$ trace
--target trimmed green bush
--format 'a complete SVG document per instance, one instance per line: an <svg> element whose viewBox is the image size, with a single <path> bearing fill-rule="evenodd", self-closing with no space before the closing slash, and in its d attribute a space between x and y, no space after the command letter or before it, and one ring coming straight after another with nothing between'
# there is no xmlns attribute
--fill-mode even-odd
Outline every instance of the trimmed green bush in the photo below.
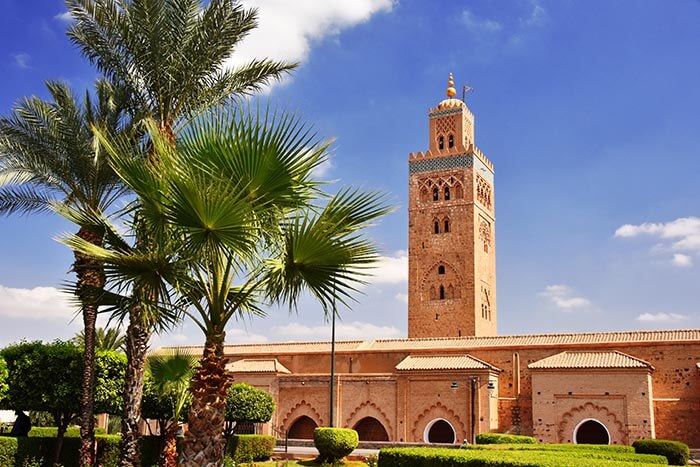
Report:
<svg viewBox="0 0 700 467"><path fill-rule="evenodd" d="M634 458L634 454L616 453L592 450L576 452L521 450L512 451L504 450L467 450L440 448L389 448L380 450L379 461L379 467L446 467L457 466L480 467L579 467L584 465L588 467L657 467L661 465L665 465L666 459L660 456L647 456ZM604 458L609 456L625 456L612 459Z"/></svg>
<svg viewBox="0 0 700 467"><path fill-rule="evenodd" d="M632 446L637 453L664 455L667 458L669 465L687 465L690 455L689 447L685 443L669 440L647 439L641 439L634 442Z"/></svg>
<svg viewBox="0 0 700 467"><path fill-rule="evenodd" d="M276 437L264 435L234 435L230 438L227 449L227 452L236 463L241 463L257 461L263 461L267 460L272 456L276 442Z"/></svg>
<svg viewBox="0 0 700 467"><path fill-rule="evenodd" d="M355 430L343 428L325 428L321 427L314 430L314 444L319 453L319 461L331 463L338 461L350 454L358 446L359 440L358 434Z"/></svg>
<svg viewBox="0 0 700 467"><path fill-rule="evenodd" d="M537 440L533 437L529 436L495 433L481 433L476 436L476 443L479 444L536 444Z"/></svg>

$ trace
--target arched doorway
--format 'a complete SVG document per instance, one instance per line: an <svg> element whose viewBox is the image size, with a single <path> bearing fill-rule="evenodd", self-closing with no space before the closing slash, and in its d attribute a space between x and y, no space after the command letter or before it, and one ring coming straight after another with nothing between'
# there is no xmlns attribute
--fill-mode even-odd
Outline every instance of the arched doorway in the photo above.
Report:
<svg viewBox="0 0 700 467"><path fill-rule="evenodd" d="M313 439L314 429L318 426L314 420L309 417L304 415L300 417L293 423L289 429L288 436L291 439Z"/></svg>
<svg viewBox="0 0 700 467"><path fill-rule="evenodd" d="M586 419L579 423L574 430L574 442L577 444L601 444L605 445L610 444L610 435L607 428L599 421L595 419Z"/></svg>
<svg viewBox="0 0 700 467"><path fill-rule="evenodd" d="M454 444L456 439L456 434L452 425L447 421L443 419L435 419L426 426L424 433L424 442L431 443Z"/></svg>
<svg viewBox="0 0 700 467"><path fill-rule="evenodd" d="M379 420L373 417L366 417L357 422L353 428L358 432L359 441L389 441L389 437L386 430Z"/></svg>

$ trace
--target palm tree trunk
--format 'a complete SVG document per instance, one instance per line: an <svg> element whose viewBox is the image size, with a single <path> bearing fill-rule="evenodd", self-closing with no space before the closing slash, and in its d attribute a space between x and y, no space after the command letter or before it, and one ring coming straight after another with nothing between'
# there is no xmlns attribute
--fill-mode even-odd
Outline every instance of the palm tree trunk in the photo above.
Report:
<svg viewBox="0 0 700 467"><path fill-rule="evenodd" d="M158 465L160 467L177 467L177 437L179 426L179 422L173 422L164 430Z"/></svg>
<svg viewBox="0 0 700 467"><path fill-rule="evenodd" d="M192 387L193 398L188 420L188 430L185 436L180 465L184 467L210 467L221 466L223 461L225 445L225 439L223 435L225 419L226 397L227 390L231 383L225 368L225 361L223 357L224 332L207 337L199 369L193 378Z"/></svg>
<svg viewBox="0 0 700 467"><path fill-rule="evenodd" d="M131 308L129 312L129 325L126 332L125 342L127 359L127 364L123 394L122 433L121 446L120 467L141 467L141 459L139 442L141 437L139 423L141 419L141 407L143 391L145 362L148 349L148 344L151 334L149 327L142 323L141 307L137 305Z"/></svg>
<svg viewBox="0 0 700 467"><path fill-rule="evenodd" d="M102 263L76 252L74 254L75 259L73 268L77 276L77 293L81 301L84 326L84 344L81 407L81 425L80 434L81 438L80 453L80 465L84 467L94 465L94 386L95 374L94 370L95 352L95 328L98 309L98 295L105 285L105 275ZM76 233L79 237L96 245L102 245L103 241L102 235L83 227Z"/></svg>

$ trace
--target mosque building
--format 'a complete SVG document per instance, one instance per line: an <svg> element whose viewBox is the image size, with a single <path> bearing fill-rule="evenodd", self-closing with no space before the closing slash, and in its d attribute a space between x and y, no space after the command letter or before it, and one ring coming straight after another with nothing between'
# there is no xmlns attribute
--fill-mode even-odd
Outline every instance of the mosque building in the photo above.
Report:
<svg viewBox="0 0 700 467"><path fill-rule="evenodd" d="M652 437L682 441L697 448L700 444L700 330L645 331L519 335L497 335L497 321L494 165L474 143L475 117L463 100L457 99L451 74L446 98L428 112L429 139L427 151L409 154L409 231L408 338L370 341L336 341L333 393L333 426L356 428L362 441L459 443L485 431L531 435L546 443L631 444L635 439ZM265 431L300 439L312 439L314 427L331 425L330 394L331 342L297 342L236 345L227 345L224 351L235 379L269 391L277 402L277 409Z"/></svg>

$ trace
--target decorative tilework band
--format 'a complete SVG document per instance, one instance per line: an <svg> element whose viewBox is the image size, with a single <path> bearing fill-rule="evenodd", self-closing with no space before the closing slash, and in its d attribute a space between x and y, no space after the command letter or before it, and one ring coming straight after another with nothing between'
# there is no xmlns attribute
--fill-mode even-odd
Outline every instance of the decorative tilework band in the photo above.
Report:
<svg viewBox="0 0 700 467"><path fill-rule="evenodd" d="M456 108L439 111L431 112L430 112L428 117L433 118L442 116L459 114L462 112L462 108L458 107Z"/></svg>
<svg viewBox="0 0 700 467"><path fill-rule="evenodd" d="M409 161L409 173L412 174L432 171L456 169L457 168L469 168L473 166L473 156L471 155L464 154L450 157L442 157L427 159L419 159Z"/></svg>

